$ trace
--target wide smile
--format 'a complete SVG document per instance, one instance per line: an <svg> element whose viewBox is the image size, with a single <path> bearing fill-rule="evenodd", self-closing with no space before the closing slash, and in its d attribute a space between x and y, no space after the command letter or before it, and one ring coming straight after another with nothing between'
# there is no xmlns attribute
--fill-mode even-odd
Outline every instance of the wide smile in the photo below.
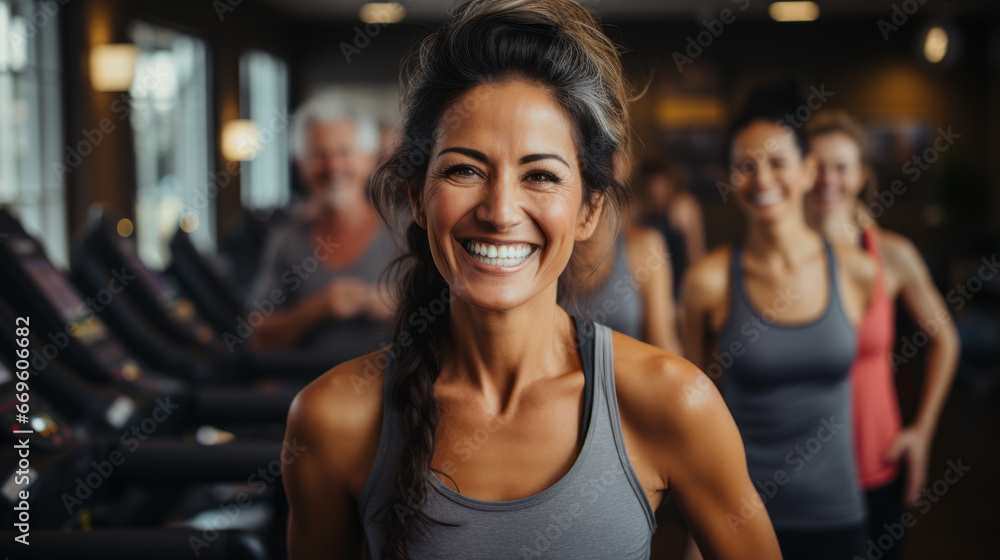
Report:
<svg viewBox="0 0 1000 560"><path fill-rule="evenodd" d="M783 201L785 198L783 191L779 189L772 189L764 192L748 193L746 199L753 205L759 207L766 207L774 205Z"/></svg>
<svg viewBox="0 0 1000 560"><path fill-rule="evenodd" d="M539 246L524 242L492 242L474 239L467 239L458 243L463 247L467 259L479 269L485 272L496 273L514 272L524 268L525 264L538 252Z"/></svg>

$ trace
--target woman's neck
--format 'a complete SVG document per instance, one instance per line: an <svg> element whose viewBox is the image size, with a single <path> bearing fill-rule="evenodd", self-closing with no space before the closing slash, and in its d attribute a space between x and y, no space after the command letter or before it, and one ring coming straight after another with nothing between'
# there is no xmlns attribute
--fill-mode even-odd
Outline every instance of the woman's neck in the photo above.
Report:
<svg viewBox="0 0 1000 560"><path fill-rule="evenodd" d="M792 214L781 219L769 222L750 222L745 243L747 252L769 260L777 257L784 263L788 265L798 262L802 253L810 251L818 241L817 232L809 228L801 214Z"/></svg>
<svg viewBox="0 0 1000 560"><path fill-rule="evenodd" d="M556 303L556 282L517 308L503 311L490 311L476 308L457 298L453 299L450 312L450 338L443 349L444 363L439 381L449 383L453 382L469 384L482 392L495 414L502 414L519 401L520 395L536 381L560 375L567 370L567 357L577 353L574 330L568 315Z"/></svg>
<svg viewBox="0 0 1000 560"><path fill-rule="evenodd" d="M831 240L852 245L860 244L861 229L857 224L855 217L849 205L845 204L833 211L825 214L820 214L816 212L807 212L806 215L809 226L815 229Z"/></svg>

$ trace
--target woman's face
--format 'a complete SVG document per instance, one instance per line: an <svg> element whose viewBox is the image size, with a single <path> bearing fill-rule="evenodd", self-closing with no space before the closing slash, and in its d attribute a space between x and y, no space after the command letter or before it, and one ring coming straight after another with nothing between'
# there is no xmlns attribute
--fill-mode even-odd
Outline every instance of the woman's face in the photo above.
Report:
<svg viewBox="0 0 1000 560"><path fill-rule="evenodd" d="M841 210L846 206L854 203L867 180L867 172L861 161L860 147L851 137L842 132L832 132L814 137L810 142L811 150L817 160L818 172L814 188L806 198L807 209L821 216Z"/></svg>
<svg viewBox="0 0 1000 560"><path fill-rule="evenodd" d="M554 302L555 284L570 259L575 242L589 238L597 221L583 201L583 190L573 123L549 92L521 80L479 85L457 98L438 132L430 157L424 188L414 209L418 222L427 229L431 251L437 268L451 287L452 293L476 308L495 310L512 309L551 287Z"/></svg>
<svg viewBox="0 0 1000 560"><path fill-rule="evenodd" d="M812 188L815 175L815 164L811 156L804 156L796 144L793 133L784 125L768 121L756 121L741 129L733 140L732 151L732 163L736 170L733 176L737 199L749 218L764 221L774 221L790 211L801 211L802 197Z"/></svg>

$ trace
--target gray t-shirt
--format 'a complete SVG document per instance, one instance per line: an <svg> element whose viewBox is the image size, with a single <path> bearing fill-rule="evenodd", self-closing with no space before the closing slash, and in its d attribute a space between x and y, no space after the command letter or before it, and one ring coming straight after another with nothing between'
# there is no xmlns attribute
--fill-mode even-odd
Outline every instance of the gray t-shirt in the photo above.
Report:
<svg viewBox="0 0 1000 560"><path fill-rule="evenodd" d="M378 283L382 272L397 255L398 251L389 234L380 227L368 248L356 262L343 268L333 269L323 263L338 248L330 239L312 239L311 222L297 220L278 227L270 233L265 244L249 307L254 308L254 301L271 301L278 309L291 306L326 288L337 277L355 277L372 284ZM381 343L389 339L390 329L387 323L360 316L345 320L331 320L319 325L302 339L296 346L309 354L329 356L333 361L343 361L378 349Z"/></svg>

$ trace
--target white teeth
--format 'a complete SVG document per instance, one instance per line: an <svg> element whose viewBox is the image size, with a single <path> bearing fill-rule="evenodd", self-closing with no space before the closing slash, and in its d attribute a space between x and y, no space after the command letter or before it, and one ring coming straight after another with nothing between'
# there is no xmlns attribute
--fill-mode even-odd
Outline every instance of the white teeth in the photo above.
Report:
<svg viewBox="0 0 1000 560"><path fill-rule="evenodd" d="M752 199L755 204L763 206L774 204L784 199L782 192L778 189L774 189L763 193L756 194Z"/></svg>
<svg viewBox="0 0 1000 560"><path fill-rule="evenodd" d="M482 263L500 266L514 266L519 264L532 253L532 246L528 244L494 245L471 240L466 242L466 250Z"/></svg>

